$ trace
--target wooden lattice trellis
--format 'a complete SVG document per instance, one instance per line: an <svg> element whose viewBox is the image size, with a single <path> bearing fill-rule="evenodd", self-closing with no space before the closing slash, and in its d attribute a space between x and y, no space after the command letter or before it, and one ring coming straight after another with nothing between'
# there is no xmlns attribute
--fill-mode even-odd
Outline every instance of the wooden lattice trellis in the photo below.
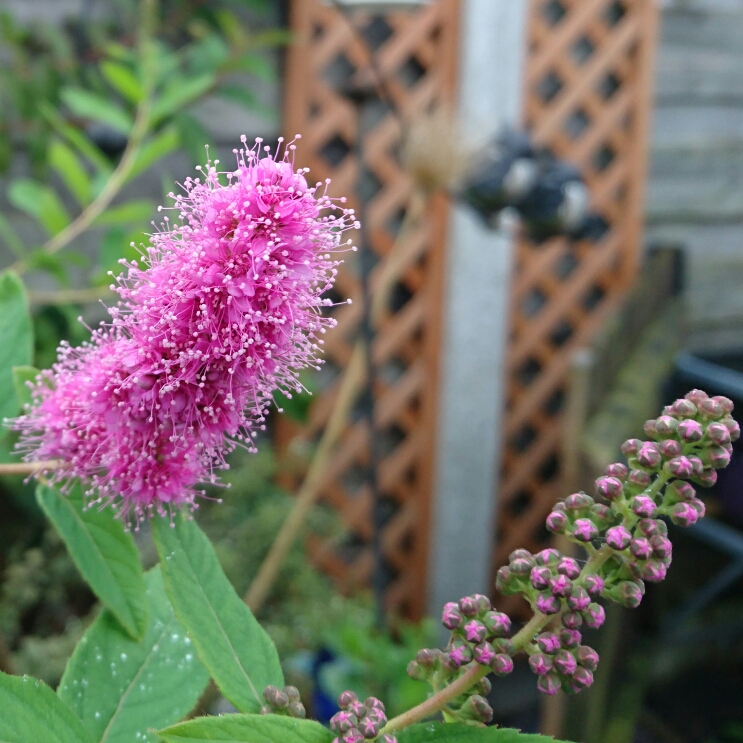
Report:
<svg viewBox="0 0 743 743"><path fill-rule="evenodd" d="M550 537L543 527L544 517L560 493L559 462L562 405L570 356L575 349L585 344L626 290L637 269L640 245L653 53L656 37L657 12L654 0L531 0L525 78L525 122L535 141L580 168L590 189L592 208L606 220L607 232L595 242L555 239L538 247L522 240L517 247L516 268L512 286L504 465L499 498L501 505L495 567L504 563L510 551L518 547L537 549Z"/></svg>
<svg viewBox="0 0 743 743"><path fill-rule="evenodd" d="M319 0L292 0L291 27L300 40L289 49L286 83L285 129L288 134L302 132L297 161L311 168L311 179L332 178L331 194L346 195L357 209L362 198L367 246L378 260L377 272L390 251L412 193L412 184L398 162L402 122L411 121L432 106L450 99L454 88L458 10L456 0L439 0L419 9L386 13L382 15L342 14L333 5ZM382 322L373 345L373 357L378 370L375 388L375 439L380 457L378 479L385 519L381 548L384 560L387 608L416 617L424 612L427 537L435 421L436 379L442 263L447 205L442 197L428 204L428 215L405 243L405 268L393 292L392 309ZM342 544L310 540L312 558L344 588L368 583L373 569L371 492L363 476L369 453L369 427L365 419L355 416L343 437L322 488L322 498L339 512L350 537ZM338 389L339 371L348 363L361 317L360 301L337 309L338 328L327 337L319 398L314 402L304 436L315 437L324 425ZM370 53L390 100L380 97L365 104L363 114L342 92L360 71L370 70ZM360 299L361 290L357 263L350 259L336 282L339 298ZM279 442L290 437L284 420L278 433ZM363 163L354 156L360 131Z"/></svg>

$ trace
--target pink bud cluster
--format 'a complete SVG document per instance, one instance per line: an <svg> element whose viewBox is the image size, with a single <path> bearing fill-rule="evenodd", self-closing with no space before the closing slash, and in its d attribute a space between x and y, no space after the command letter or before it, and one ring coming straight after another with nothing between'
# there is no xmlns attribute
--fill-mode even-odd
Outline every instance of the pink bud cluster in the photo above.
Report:
<svg viewBox="0 0 743 743"><path fill-rule="evenodd" d="M260 710L260 714L278 714L303 720L306 716L306 711L304 706L301 701L299 692L297 688L293 686L286 686L282 689L272 685L266 687L263 693L263 697L266 703Z"/></svg>
<svg viewBox="0 0 743 743"><path fill-rule="evenodd" d="M180 221L172 226L167 216L139 260L126 265L129 274L117 278L118 305L110 309L111 322L94 331L90 342L75 350L63 343L57 363L32 384L33 404L13 425L22 434L19 447L29 461L64 460L64 469L44 474L64 483L79 477L100 502L112 502L124 512L133 511L137 519L170 507L194 503L197 482L216 482L215 470L226 467L224 455L237 445L254 450L253 438L263 426L275 391L302 392L299 370L316 365L323 335L335 322L321 313L331 301L322 297L335 281L342 232L356 226L352 210L339 207L326 194L322 184L307 186L304 168L295 171L291 160L296 145L286 146L283 157L262 156L260 141L250 149L235 150L238 168L223 174L210 162L200 177L185 180L183 195L173 196Z"/></svg>
<svg viewBox="0 0 743 743"><path fill-rule="evenodd" d="M398 743L393 735L379 735L380 731L387 722L384 704L378 699L374 697L367 698L363 703L359 701L358 697L353 691L345 691L340 695L338 703L341 710L330 719L330 728L337 736L332 743L361 743L366 740L376 739L380 743Z"/></svg>
<svg viewBox="0 0 743 743"><path fill-rule="evenodd" d="M733 441L740 437L740 428L731 416L733 405L729 399L694 390L664 410L663 415L644 424L650 441L631 439L622 446L629 464L609 464L604 475L596 480L596 498L579 492L556 504L547 518L547 528L584 547L591 557L584 565L553 548L545 549L534 555L522 548L511 553L508 564L497 571L496 588L504 595L520 594L532 605L538 630L529 638L523 632L509 640L510 622L507 615L494 611L488 598L479 594L445 605L441 622L452 634L446 650L421 650L408 667L410 677L430 682L436 690L451 683L477 664L500 676L513 670L512 655L523 649L528 655L531 669L538 677L537 687L546 694L575 693L591 685L599 658L595 650L582 643L581 629L602 627L606 613L598 598L609 599L629 608L638 607L645 592L645 581L656 582L664 579L673 553L664 516L680 526L690 526L704 515L704 506L691 483L706 486L714 485L717 470L729 464ZM493 712L479 694L486 695L490 687L484 677L445 711L457 719L488 722Z"/></svg>

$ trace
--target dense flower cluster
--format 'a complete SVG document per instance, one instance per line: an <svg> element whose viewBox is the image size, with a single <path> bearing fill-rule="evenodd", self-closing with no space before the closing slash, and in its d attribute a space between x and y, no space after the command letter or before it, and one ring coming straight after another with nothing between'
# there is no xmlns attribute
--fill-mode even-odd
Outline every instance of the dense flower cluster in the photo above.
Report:
<svg viewBox="0 0 743 743"><path fill-rule="evenodd" d="M29 461L64 460L64 471L49 474L59 479L81 478L102 503L110 501L139 518L173 505L193 504L197 482L215 482L215 470L225 466L224 455L237 444L253 449L252 438L263 425L274 391L300 392L299 370L316 362L323 332L335 322L320 312L331 301L322 297L335 280L342 232L356 225L352 210L337 206L320 186L308 187L304 168L295 172L291 160L294 144L285 147L283 159L262 155L259 140L253 149L236 150L237 169L223 174L210 162L200 177L185 180L184 195L173 196L180 221L172 227L167 216L140 261L127 264L128 274L118 278L119 304L110 310L112 321L94 331L90 342L75 350L63 344L56 364L33 384L34 405L13 424L22 434L20 449Z"/></svg>
<svg viewBox="0 0 743 743"><path fill-rule="evenodd" d="M339 696L338 704L341 709L330 719L330 727L337 736L332 743L362 743L366 740L376 739L378 743L397 743L396 737L379 733L387 722L384 704L378 699L374 697L369 697L362 703L353 691L345 691Z"/></svg>
<svg viewBox="0 0 743 743"><path fill-rule="evenodd" d="M506 615L493 610L488 598L479 594L445 605L441 622L452 634L446 650L421 650L408 667L410 677L430 682L436 690L454 682L476 663L482 668L481 680L443 709L454 719L488 722L493 714L484 697L490 688L484 673L507 674L513 669L512 656L523 649L528 655L530 668L538 677L537 688L549 695L561 690L572 694L591 685L599 658L595 650L582 644L581 627L599 628L606 619L599 597L632 608L639 606L645 591L645 583L664 580L673 553L664 516L680 527L690 526L705 514L705 508L691 483L708 487L716 483L716 470L728 465L732 452L732 443L740 437L740 426L731 416L733 405L729 399L694 390L644 425L649 441L630 439L621 447L629 462L608 465L605 475L596 479L596 497L576 492L557 504L547 518L547 528L584 547L589 559L583 563L550 547L534 555L521 548L510 554L509 563L497 572L496 588L505 595L522 594L536 614L529 626L510 639L510 621Z"/></svg>

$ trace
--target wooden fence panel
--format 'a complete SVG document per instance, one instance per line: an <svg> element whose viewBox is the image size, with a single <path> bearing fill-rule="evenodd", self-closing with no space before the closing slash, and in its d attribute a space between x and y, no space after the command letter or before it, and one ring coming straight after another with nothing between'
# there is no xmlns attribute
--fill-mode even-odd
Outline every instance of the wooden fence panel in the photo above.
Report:
<svg viewBox="0 0 743 743"><path fill-rule="evenodd" d="M571 354L589 341L632 282L637 269L640 248L654 51L657 32L657 11L654 0L531 0L525 80L524 120L535 141L580 169L590 189L592 209L605 219L607 232L596 242L555 239L538 246L522 239L518 244L511 300L511 334L508 354L504 465L499 496L501 506L494 568L506 563L509 552L519 547L537 550L550 538L542 523L553 502L560 495L559 460L562 409Z"/></svg>
<svg viewBox="0 0 743 743"><path fill-rule="evenodd" d="M375 274L385 263L413 189L398 159L403 126L425 111L452 98L455 83L458 0L439 0L418 8L375 15L340 12L334 4L315 0L292 0L290 26L299 39L289 50L286 75L285 134L303 133L297 151L298 163L311 168L310 179L332 178L331 195L346 195L354 208L362 207L365 239L377 262ZM434 197L427 206L427 217L419 222L405 245L406 255L388 313L380 325L372 348L378 372L374 392L374 434L379 455L378 483L385 516L381 545L385 575L387 609L418 618L425 612L425 582L431 491L444 241L447 213L446 198ZM348 533L342 543L310 539L311 558L335 579L342 590L369 584L374 566L372 496L363 474L369 458L369 425L364 418L353 414L322 486L322 500L337 510ZM325 364L317 380L320 388L302 435L311 442L324 427L337 390L340 371L348 364L361 318L361 286L358 262L350 256L337 280L337 300L351 297L355 303L335 309L339 327L326 337ZM342 93L359 71L369 71L371 56L391 101L381 96L361 109ZM299 432L281 419L277 435L280 446Z"/></svg>

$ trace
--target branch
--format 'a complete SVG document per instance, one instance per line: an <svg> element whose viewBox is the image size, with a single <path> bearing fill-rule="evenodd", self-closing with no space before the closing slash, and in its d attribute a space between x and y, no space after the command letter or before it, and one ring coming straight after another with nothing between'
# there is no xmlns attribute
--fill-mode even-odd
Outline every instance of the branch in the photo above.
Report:
<svg viewBox="0 0 743 743"><path fill-rule="evenodd" d="M34 474L36 472L61 468L65 463L61 460L45 460L43 461L0 464L0 475L19 475Z"/></svg>
<svg viewBox="0 0 743 743"><path fill-rule="evenodd" d="M104 298L111 293L109 286L99 286L83 289L64 290L49 292L35 292L31 291L28 295L30 304L35 305L45 305L84 304L96 302Z"/></svg>

